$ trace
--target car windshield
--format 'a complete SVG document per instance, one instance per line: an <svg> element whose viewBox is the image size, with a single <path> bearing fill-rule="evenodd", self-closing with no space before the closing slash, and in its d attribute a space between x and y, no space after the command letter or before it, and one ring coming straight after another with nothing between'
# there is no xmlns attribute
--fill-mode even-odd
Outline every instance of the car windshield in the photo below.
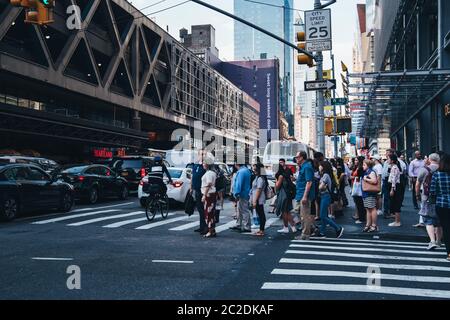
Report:
<svg viewBox="0 0 450 320"><path fill-rule="evenodd" d="M63 170L62 173L69 174L76 174L81 173L85 168L86 170L87 166L81 166L77 167L74 167Z"/></svg>
<svg viewBox="0 0 450 320"><path fill-rule="evenodd" d="M140 159L120 159L122 160L118 160L115 164L115 168L116 167L124 169L130 168L135 169L141 169L143 166L143 161Z"/></svg>
<svg viewBox="0 0 450 320"><path fill-rule="evenodd" d="M181 177L183 171L182 170L172 169L169 168L168 170L170 174L171 178L175 178L176 179Z"/></svg>

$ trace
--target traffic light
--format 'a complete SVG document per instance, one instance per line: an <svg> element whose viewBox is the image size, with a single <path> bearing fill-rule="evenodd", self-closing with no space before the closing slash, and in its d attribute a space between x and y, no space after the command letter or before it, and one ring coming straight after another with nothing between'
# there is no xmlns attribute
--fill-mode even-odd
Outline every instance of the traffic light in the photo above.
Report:
<svg viewBox="0 0 450 320"><path fill-rule="evenodd" d="M314 62L312 58L309 56L305 54L298 54L297 58L298 60L298 64L303 65L305 64L309 66L309 67L313 67L314 66ZM297 41L299 42L297 46L300 49L305 50L306 48L306 44L305 39L306 41L306 36L305 32L298 32L297 35Z"/></svg>
<svg viewBox="0 0 450 320"><path fill-rule="evenodd" d="M337 121L336 125L337 129L337 133L340 134L351 133L352 131L352 122L351 118L347 117L339 117L335 120Z"/></svg>
<svg viewBox="0 0 450 320"><path fill-rule="evenodd" d="M324 120L324 132L326 136L331 136L333 135L334 127L334 118L332 117L326 117Z"/></svg>
<svg viewBox="0 0 450 320"><path fill-rule="evenodd" d="M54 22L53 17L53 9L55 5L55 0L10 0L11 5L19 7L24 7L26 11L25 23L28 23L42 25L46 25Z"/></svg>

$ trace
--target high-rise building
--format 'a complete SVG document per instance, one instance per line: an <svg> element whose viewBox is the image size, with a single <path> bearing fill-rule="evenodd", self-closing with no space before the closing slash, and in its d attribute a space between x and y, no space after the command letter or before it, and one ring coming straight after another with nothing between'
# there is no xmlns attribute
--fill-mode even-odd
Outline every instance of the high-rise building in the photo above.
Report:
<svg viewBox="0 0 450 320"><path fill-rule="evenodd" d="M281 91L280 89L281 110L285 115L289 123L289 131L293 135L293 105L294 101L293 84L293 62L294 54L293 49L270 37L241 23L236 21L234 28L234 52L235 60L244 60L271 59L278 58L280 62L280 67ZM282 37L293 44L294 38L293 0L273 0L264 4L241 0L234 0L234 13L238 16Z"/></svg>

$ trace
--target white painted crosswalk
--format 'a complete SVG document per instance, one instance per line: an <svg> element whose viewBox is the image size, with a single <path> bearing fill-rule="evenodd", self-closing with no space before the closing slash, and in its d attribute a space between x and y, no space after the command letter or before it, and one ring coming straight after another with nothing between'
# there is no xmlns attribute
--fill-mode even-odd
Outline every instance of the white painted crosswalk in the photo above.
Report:
<svg viewBox="0 0 450 320"><path fill-rule="evenodd" d="M63 216L42 218L30 223L36 225L45 225L55 223L61 223L68 227L82 227L95 226L108 229L126 228L130 230L138 230L140 232L157 228L165 228L165 230L172 232L190 232L199 227L199 221L198 216L188 216L181 211L169 213L167 219L163 219L157 215L153 221L148 221L145 215L145 211L141 209L136 211L129 208L119 208L133 203L126 203L124 204L118 204L93 208L84 208L75 210L70 213ZM219 234L227 231L237 223L230 217L224 215L216 226L216 233ZM269 218L266 223L266 229L276 225L276 223L282 221L278 218Z"/></svg>
<svg viewBox="0 0 450 320"><path fill-rule="evenodd" d="M286 251L261 287L262 290L285 290L312 295L317 294L318 299L326 292L328 297L339 299L352 295L358 299L366 297L368 299L380 297L398 299L404 297L444 299L450 299L450 264L446 259L446 253L442 248L432 251L427 251L427 243L361 239L320 239L308 241L299 241L293 240Z"/></svg>

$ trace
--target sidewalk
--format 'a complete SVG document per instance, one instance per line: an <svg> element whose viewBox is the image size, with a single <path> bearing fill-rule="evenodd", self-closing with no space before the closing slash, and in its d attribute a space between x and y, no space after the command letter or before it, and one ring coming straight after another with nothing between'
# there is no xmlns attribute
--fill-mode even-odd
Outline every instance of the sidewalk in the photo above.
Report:
<svg viewBox="0 0 450 320"><path fill-rule="evenodd" d="M352 197L348 195L349 207L344 210L344 217L337 218L336 222L345 228L345 234L364 238L394 240L406 240L424 242L428 242L429 240L425 228L417 228L411 227L419 222L419 218L418 211L414 209L412 201L412 193L407 188L401 214L401 218L402 226L397 228L391 227L387 225L395 220L391 219L386 219L382 216L378 216L379 233L362 233L361 231L364 227L364 225L357 225L352 218L356 210Z"/></svg>

